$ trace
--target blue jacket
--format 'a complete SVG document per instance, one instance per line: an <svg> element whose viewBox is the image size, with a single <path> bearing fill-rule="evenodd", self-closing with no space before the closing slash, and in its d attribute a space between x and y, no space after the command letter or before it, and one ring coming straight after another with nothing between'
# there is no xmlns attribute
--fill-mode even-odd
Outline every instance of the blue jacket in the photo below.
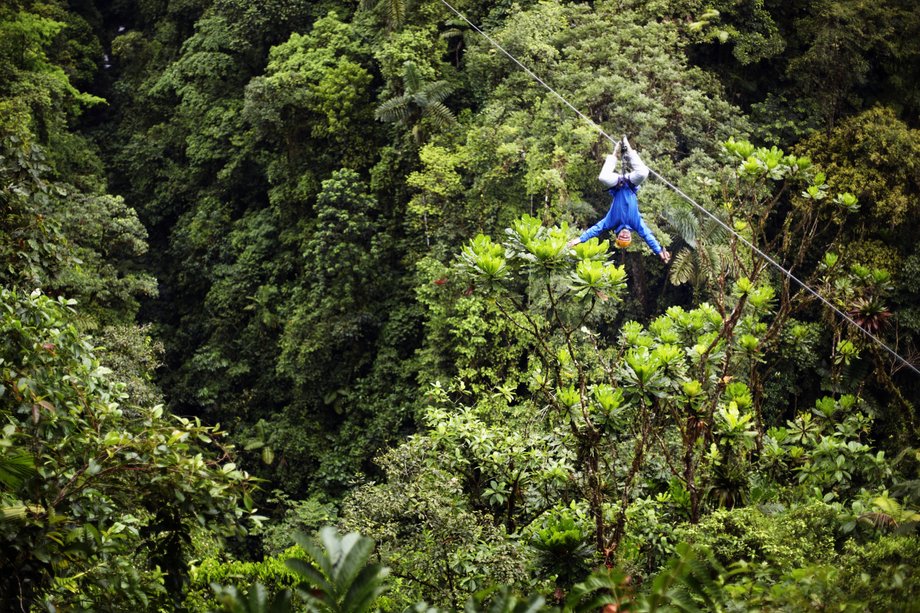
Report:
<svg viewBox="0 0 920 613"><path fill-rule="evenodd" d="M625 177L620 177L617 183L608 190L613 197L610 208L605 217L599 221L581 235L579 241L583 242L600 235L607 230L612 230L615 234L624 228L638 233L656 255L663 251L661 247L639 213L637 194L638 186L634 186L630 180Z"/></svg>

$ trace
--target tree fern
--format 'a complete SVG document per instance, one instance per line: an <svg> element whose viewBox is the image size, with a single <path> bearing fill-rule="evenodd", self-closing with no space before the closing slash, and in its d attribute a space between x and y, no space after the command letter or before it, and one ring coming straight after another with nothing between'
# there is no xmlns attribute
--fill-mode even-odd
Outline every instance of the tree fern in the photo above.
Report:
<svg viewBox="0 0 920 613"><path fill-rule="evenodd" d="M383 7L384 18L388 28L393 29L397 29L401 27L405 21L408 10L408 0L380 0Z"/></svg>
<svg viewBox="0 0 920 613"><path fill-rule="evenodd" d="M406 61L404 65L403 82L403 93L387 100L380 104L375 111L375 119L390 123L401 123L412 132L417 142L421 143L422 134L417 123L424 117L429 118L435 127L441 128L451 125L456 121L454 115L443 102L454 90L451 84L443 80L427 82L422 79L414 61Z"/></svg>
<svg viewBox="0 0 920 613"><path fill-rule="evenodd" d="M428 84L423 88L429 103L437 103L442 102L454 91L454 87L446 81L441 80Z"/></svg>
<svg viewBox="0 0 920 613"><path fill-rule="evenodd" d="M668 209L664 215L669 224L688 245L693 248L697 247L697 238L699 234L700 226L699 220L692 210L684 206L679 206Z"/></svg>
<svg viewBox="0 0 920 613"><path fill-rule="evenodd" d="M668 211L665 217L687 245L676 253L672 262L670 273L670 281L677 285L689 283L693 286L695 292L701 291L708 282L724 273L733 273L733 259L727 244L727 232L718 222L708 217L702 218L698 212L684 207L676 207Z"/></svg>
<svg viewBox="0 0 920 613"><path fill-rule="evenodd" d="M423 88L423 82L414 61L408 60L403 64L403 85L406 93L415 93L421 91Z"/></svg>

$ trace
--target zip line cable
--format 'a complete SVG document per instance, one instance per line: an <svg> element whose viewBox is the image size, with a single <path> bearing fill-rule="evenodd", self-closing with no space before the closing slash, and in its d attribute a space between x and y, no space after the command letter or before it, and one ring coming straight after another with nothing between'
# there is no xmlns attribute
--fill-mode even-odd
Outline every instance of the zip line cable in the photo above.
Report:
<svg viewBox="0 0 920 613"><path fill-rule="evenodd" d="M736 232L723 221L700 205L669 181L651 168L650 172L667 186L719 224L723 228L730 232L739 240L776 268L806 291L822 302L843 319L858 329L866 336L882 347L898 361L920 376L920 370L879 338L860 325L847 314L820 294L767 254Z"/></svg>
<svg viewBox="0 0 920 613"><path fill-rule="evenodd" d="M867 337L883 348L898 361L919 376L920 370L879 338L859 324L847 314L828 300L759 248L742 236L727 224L649 166L649 171L664 184L696 208L714 221L787 277L827 306L844 320L859 330ZM444 5L507 57L604 137L614 144L619 142L608 134L590 118L583 113L496 41L445 0L439 0Z"/></svg>

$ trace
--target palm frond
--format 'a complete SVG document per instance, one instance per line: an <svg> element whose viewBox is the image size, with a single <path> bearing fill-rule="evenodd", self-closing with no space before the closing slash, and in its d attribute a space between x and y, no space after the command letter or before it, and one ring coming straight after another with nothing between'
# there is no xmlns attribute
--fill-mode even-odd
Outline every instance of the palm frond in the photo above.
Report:
<svg viewBox="0 0 920 613"><path fill-rule="evenodd" d="M670 270L670 280L673 285L680 285L693 281L696 277L697 267L693 251L685 248L678 252L674 257L671 263Z"/></svg>
<svg viewBox="0 0 920 613"><path fill-rule="evenodd" d="M378 6L383 5L383 10L385 21L390 29L399 29L405 21L407 12L407 0L381 0Z"/></svg>
<svg viewBox="0 0 920 613"><path fill-rule="evenodd" d="M669 208L664 214L665 219L684 241L693 248L697 246L696 242L700 231L700 223L694 211L684 206Z"/></svg>
<svg viewBox="0 0 920 613"><path fill-rule="evenodd" d="M45 509L37 505L27 505L15 501L11 503L0 505L0 523L7 521L19 521L28 517L30 513L36 515L45 513Z"/></svg>
<svg viewBox="0 0 920 613"><path fill-rule="evenodd" d="M4 486L10 490L14 490L20 487L24 481L33 475L37 474L32 456L27 453L15 450L11 453L4 453L0 454L0 485Z"/></svg>
<svg viewBox="0 0 920 613"><path fill-rule="evenodd" d="M421 77L414 61L409 60L404 63L404 70L403 75L404 87L406 94L413 94L421 90L422 86Z"/></svg>
<svg viewBox="0 0 920 613"><path fill-rule="evenodd" d="M443 102L454 90L454 86L446 81L441 80L426 85L423 89L426 99L433 102Z"/></svg>
<svg viewBox="0 0 920 613"><path fill-rule="evenodd" d="M389 588L384 581L390 572L388 568L375 565L364 565L353 581L342 602L342 611L371 611L374 601Z"/></svg>
<svg viewBox="0 0 920 613"><path fill-rule="evenodd" d="M308 562L296 558L292 558L285 561L285 565L291 570L301 576L305 583L323 593L334 593L334 586L327 580L325 575L314 567Z"/></svg>
<svg viewBox="0 0 920 613"><path fill-rule="evenodd" d="M401 95L383 102L375 111L375 118L381 121L388 123L398 121L403 121L409 116L411 97L408 95Z"/></svg>
<svg viewBox="0 0 920 613"><path fill-rule="evenodd" d="M341 554L335 562L334 578L336 582L345 585L351 585L364 567L365 563L373 551L374 544L372 540L362 537L356 533L350 533L341 540Z"/></svg>
<svg viewBox="0 0 920 613"><path fill-rule="evenodd" d="M424 111L427 116L431 117L434 123L439 127L445 127L453 124L456 120L452 112L441 102L431 102L425 107Z"/></svg>

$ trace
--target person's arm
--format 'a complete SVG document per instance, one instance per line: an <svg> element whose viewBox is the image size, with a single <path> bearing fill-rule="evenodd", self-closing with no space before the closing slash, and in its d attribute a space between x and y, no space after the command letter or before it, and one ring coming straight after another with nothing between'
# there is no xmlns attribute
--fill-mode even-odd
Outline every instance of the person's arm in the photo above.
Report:
<svg viewBox="0 0 920 613"><path fill-rule="evenodd" d="M639 223L636 231L640 236L648 245L655 254L660 256L664 250L658 242L640 214L639 219Z"/></svg>
<svg viewBox="0 0 920 613"><path fill-rule="evenodd" d="M608 219L609 215L606 215L594 225L584 232L572 245L589 240L602 234L606 230L608 229Z"/></svg>
<svg viewBox="0 0 920 613"><path fill-rule="evenodd" d="M665 264L669 263L671 257L670 253L659 244L641 216L639 217L639 226L637 232L649 246L656 255L658 255Z"/></svg>
<svg viewBox="0 0 920 613"><path fill-rule="evenodd" d="M602 219L585 231L580 237L571 240L567 243L567 247L571 248L581 242L584 242L600 235L613 226L613 216L612 207Z"/></svg>

